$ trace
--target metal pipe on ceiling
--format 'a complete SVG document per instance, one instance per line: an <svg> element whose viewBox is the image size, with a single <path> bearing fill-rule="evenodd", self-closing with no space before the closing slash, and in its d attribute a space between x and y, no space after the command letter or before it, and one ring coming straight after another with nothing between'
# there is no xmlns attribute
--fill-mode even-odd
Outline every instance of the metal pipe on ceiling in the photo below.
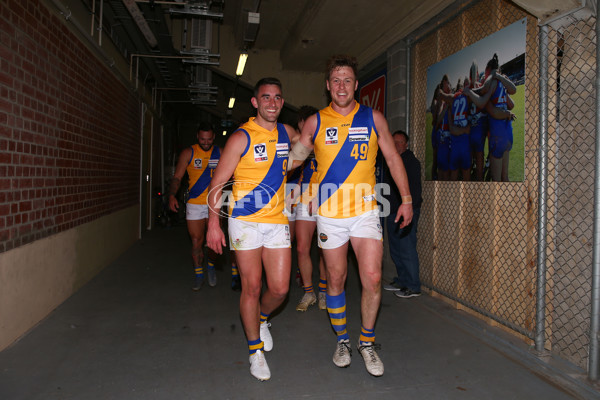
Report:
<svg viewBox="0 0 600 400"><path fill-rule="evenodd" d="M149 45L153 48L157 46L158 44L157 40L150 28L143 14L137 5L135 0L122 0L138 27L144 36Z"/></svg>

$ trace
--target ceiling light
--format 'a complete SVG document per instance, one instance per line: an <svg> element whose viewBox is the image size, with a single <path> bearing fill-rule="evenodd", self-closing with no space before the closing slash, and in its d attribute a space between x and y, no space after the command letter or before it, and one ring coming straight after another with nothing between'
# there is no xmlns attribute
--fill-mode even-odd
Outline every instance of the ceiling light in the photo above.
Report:
<svg viewBox="0 0 600 400"><path fill-rule="evenodd" d="M222 135L225 136L226 136L227 132L226 130L223 130Z"/></svg>
<svg viewBox="0 0 600 400"><path fill-rule="evenodd" d="M242 52L239 57L238 66L237 64L236 74L237 76L241 76L243 73L248 56L249 55L245 52Z"/></svg>
<svg viewBox="0 0 600 400"><path fill-rule="evenodd" d="M229 100L228 108L232 109L234 107L235 101L236 100L235 97L231 97Z"/></svg>

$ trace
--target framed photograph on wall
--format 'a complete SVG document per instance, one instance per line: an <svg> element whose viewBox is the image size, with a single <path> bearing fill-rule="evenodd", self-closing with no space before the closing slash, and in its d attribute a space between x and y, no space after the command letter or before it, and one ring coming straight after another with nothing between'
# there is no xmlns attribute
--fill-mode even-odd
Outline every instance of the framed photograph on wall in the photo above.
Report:
<svg viewBox="0 0 600 400"><path fill-rule="evenodd" d="M522 19L430 66L427 71L426 150L426 180L465 181L503 181L518 182L524 180L524 127L526 21Z"/></svg>

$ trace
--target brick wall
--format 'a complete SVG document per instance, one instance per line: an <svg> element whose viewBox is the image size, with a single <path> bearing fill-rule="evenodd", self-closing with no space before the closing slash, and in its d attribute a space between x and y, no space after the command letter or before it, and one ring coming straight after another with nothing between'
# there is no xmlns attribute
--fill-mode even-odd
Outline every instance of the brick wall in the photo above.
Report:
<svg viewBox="0 0 600 400"><path fill-rule="evenodd" d="M0 253L91 221L137 203L139 183L139 102L123 84L68 28L61 19L37 0L2 0L0 4Z"/></svg>

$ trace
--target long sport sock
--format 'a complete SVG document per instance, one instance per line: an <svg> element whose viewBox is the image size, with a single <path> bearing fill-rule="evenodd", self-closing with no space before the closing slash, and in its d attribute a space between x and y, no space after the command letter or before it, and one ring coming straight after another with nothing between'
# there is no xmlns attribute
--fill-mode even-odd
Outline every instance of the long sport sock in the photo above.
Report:
<svg viewBox="0 0 600 400"><path fill-rule="evenodd" d="M319 282L319 293L326 292L327 285L327 281L322 279L320 279Z"/></svg>
<svg viewBox="0 0 600 400"><path fill-rule="evenodd" d="M252 340L248 340L249 352L250 355L254 354L257 350L263 350L264 352L264 347L263 343L260 339Z"/></svg>
<svg viewBox="0 0 600 400"><path fill-rule="evenodd" d="M360 344L363 345L371 345L373 344L375 339L374 328L372 329L368 329L363 326L361 326L361 334L359 340Z"/></svg>
<svg viewBox="0 0 600 400"><path fill-rule="evenodd" d="M270 314L266 314L262 312L260 314L260 322L261 324L266 323L268 318Z"/></svg>
<svg viewBox="0 0 600 400"><path fill-rule="evenodd" d="M327 308L331 323L334 330L336 332L338 341L345 340L349 340L349 336L346 329L346 307L345 290L341 294L334 296L327 294Z"/></svg>

